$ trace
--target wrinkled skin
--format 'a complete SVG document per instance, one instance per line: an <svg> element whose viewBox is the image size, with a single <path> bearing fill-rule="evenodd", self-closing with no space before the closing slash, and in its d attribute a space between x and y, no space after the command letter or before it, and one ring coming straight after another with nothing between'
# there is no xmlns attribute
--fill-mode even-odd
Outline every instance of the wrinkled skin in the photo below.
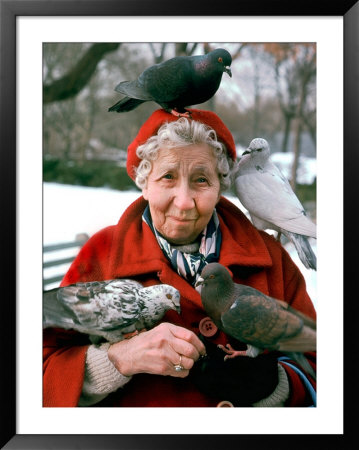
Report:
<svg viewBox="0 0 359 450"><path fill-rule="evenodd" d="M183 378L187 376L194 363L200 356L205 354L205 348L203 344L195 334L189 330L169 323L162 323L149 331L141 333L131 339L122 341L112 345L108 352L109 358L120 372L126 376L130 376L140 373L148 373L160 375L167 375ZM173 367L180 362L179 355L182 355L181 363L185 370L177 372Z"/></svg>

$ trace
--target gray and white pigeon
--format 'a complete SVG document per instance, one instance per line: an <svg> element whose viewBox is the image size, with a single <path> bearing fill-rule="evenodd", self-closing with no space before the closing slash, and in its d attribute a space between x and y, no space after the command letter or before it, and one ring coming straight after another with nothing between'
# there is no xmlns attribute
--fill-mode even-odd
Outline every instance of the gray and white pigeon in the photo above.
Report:
<svg viewBox="0 0 359 450"><path fill-rule="evenodd" d="M252 140L248 148L243 154L239 162L234 184L236 194L242 204L248 211L255 227L259 229L271 229L284 234L294 245L300 259L306 268L316 270L316 257L307 238L316 238L316 226L307 216L303 206L292 189L288 181L277 166L270 159L270 148L268 142L260 137Z"/></svg>
<svg viewBox="0 0 359 450"><path fill-rule="evenodd" d="M224 49L215 49L207 54L196 56L177 56L161 63L150 66L133 81L123 81L116 86L115 90L126 96L111 107L108 111L124 112L131 111L145 101L154 101L167 111L177 116L189 116L189 112L186 112L185 107L202 103L213 97L220 85L223 73L226 72L231 78L232 74L230 68L232 61L230 53Z"/></svg>
<svg viewBox="0 0 359 450"><path fill-rule="evenodd" d="M300 364L306 370L314 376L313 371L302 352L316 351L316 324L314 320L291 307L285 302L269 296L252 287L239 284L234 282L228 270L222 265L218 263L211 263L205 266L196 284L201 286L201 298L204 309L219 329L236 339L247 344L247 351L234 351L230 345L220 347L228 354L225 358L243 355L255 357L264 349L280 351L285 353Z"/></svg>
<svg viewBox="0 0 359 450"><path fill-rule="evenodd" d="M82 282L44 292L43 297L43 328L56 327L75 330L90 335L91 342L97 343L101 337L110 342L116 342L122 340L126 334L152 328L164 315L170 309L180 312L180 292L170 285L162 284L146 287L134 280L126 279L113 279L104 281Z"/></svg>

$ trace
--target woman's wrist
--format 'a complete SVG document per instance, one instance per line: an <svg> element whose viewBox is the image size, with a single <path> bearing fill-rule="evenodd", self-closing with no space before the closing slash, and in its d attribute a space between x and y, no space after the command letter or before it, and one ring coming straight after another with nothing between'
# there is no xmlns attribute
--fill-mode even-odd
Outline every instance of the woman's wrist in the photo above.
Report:
<svg viewBox="0 0 359 450"><path fill-rule="evenodd" d="M134 375L133 366L133 360L131 357L131 352L129 348L130 344L129 340L124 340L110 345L107 351L109 361L113 364L116 369L123 375L129 377Z"/></svg>
<svg viewBox="0 0 359 450"><path fill-rule="evenodd" d="M81 406L89 406L99 402L109 394L124 386L132 378L125 376L119 372L109 360L108 355L109 343L105 343L98 346L96 345L90 345L87 350L84 380L81 396L78 405Z"/></svg>

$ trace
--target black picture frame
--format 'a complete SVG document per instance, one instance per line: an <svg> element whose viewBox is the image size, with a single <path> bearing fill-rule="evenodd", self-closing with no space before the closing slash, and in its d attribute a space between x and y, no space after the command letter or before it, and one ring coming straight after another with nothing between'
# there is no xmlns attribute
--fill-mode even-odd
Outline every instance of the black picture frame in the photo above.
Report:
<svg viewBox="0 0 359 450"><path fill-rule="evenodd" d="M359 109L358 105L359 93L359 6L356 0L331 2L303 0L299 2L257 0L213 2L209 0L172 2L156 0L1 0L0 19L0 71L0 168L2 227L1 252L3 262L1 274L2 283L1 370L1 448L12 449L40 449L59 448L110 449L114 448L139 449L227 448L287 448L289 444L294 449L316 449L323 444L328 448L338 449L351 448L356 424L356 414L350 411L351 405L355 406L354 387L358 379L357 352L354 348L355 336L355 292L351 287L355 277L353 268L358 246L355 211L357 202L355 184L359 167ZM344 234L344 299L345 339L344 402L345 408L344 433L340 435L286 435L284 429L281 435L172 435L166 434L166 430L160 435L20 435L16 433L16 244L16 219L17 215L16 196L16 17L23 16L168 16L343 16L344 22Z"/></svg>

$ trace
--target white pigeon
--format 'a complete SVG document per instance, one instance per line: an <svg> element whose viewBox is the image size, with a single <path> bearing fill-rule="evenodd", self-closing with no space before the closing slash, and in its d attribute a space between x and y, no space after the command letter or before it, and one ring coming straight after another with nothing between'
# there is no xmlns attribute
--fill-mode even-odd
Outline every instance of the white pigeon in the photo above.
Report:
<svg viewBox="0 0 359 450"><path fill-rule="evenodd" d="M262 230L271 229L284 234L294 245L302 262L306 268L316 270L316 257L308 241L308 237L316 238L316 226L307 216L303 207L286 178L275 164L270 159L270 148L268 142L260 137L252 140L248 148L243 154L238 163L238 167L235 177L234 187L239 200L248 211L255 227Z"/></svg>
<svg viewBox="0 0 359 450"><path fill-rule="evenodd" d="M44 292L43 297L43 328L56 327L67 329L73 329L89 335L92 342L97 343L102 337L110 342L116 342L122 340L126 334L152 328L164 315L170 309L180 312L180 292L170 285L162 284L147 287L143 287L141 283L128 279L114 279L104 281L82 282Z"/></svg>

